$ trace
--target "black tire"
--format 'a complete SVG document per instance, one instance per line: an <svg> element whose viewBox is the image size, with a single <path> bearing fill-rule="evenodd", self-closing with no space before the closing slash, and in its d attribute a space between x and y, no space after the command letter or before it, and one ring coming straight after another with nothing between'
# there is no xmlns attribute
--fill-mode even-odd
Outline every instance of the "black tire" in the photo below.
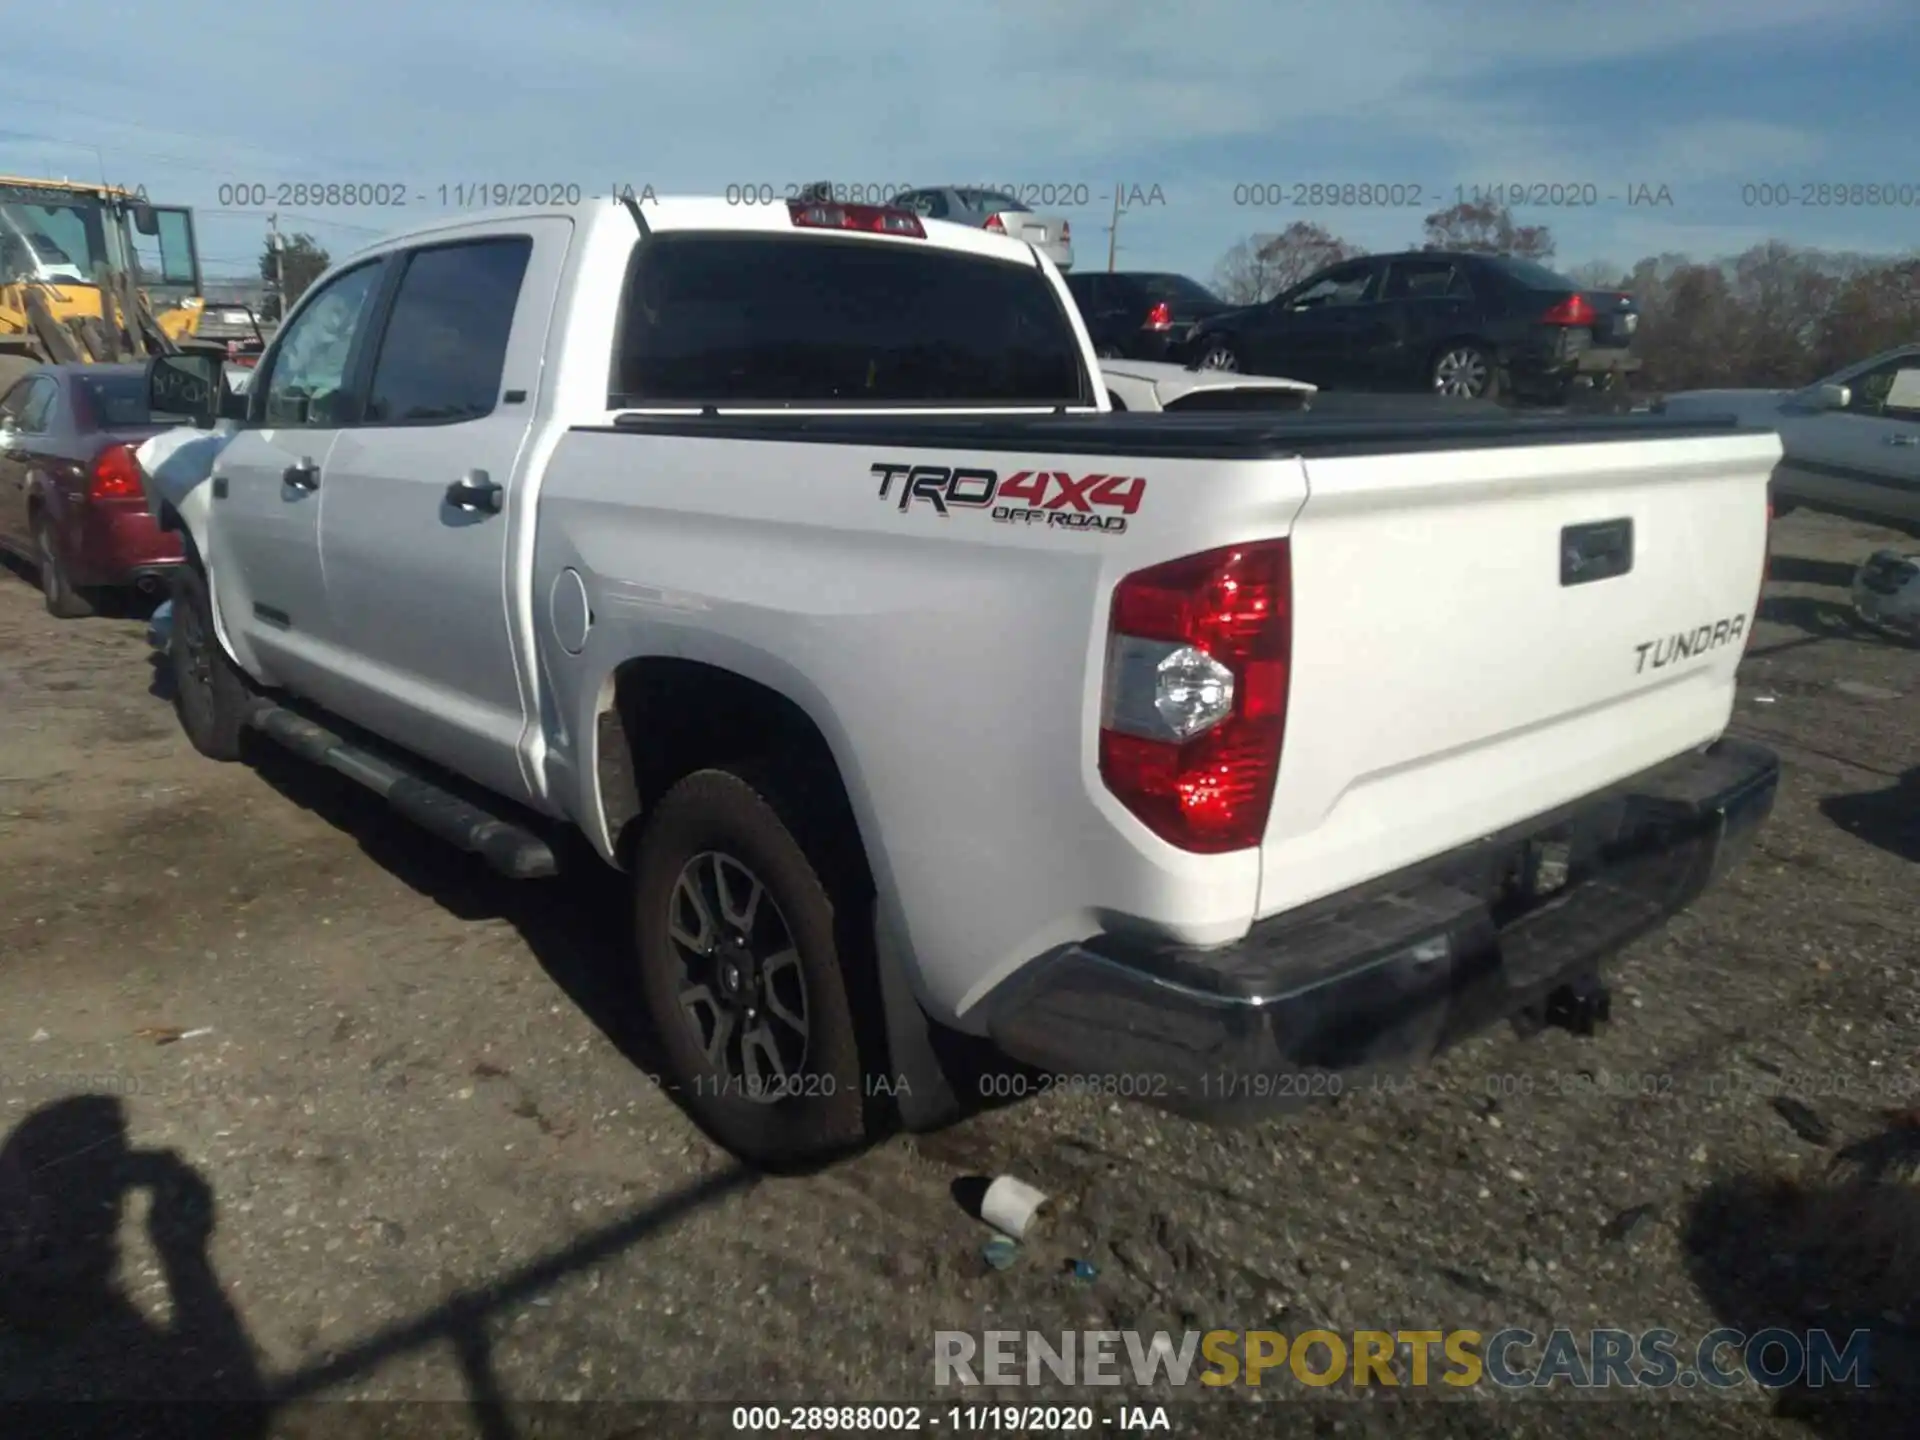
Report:
<svg viewBox="0 0 1920 1440"><path fill-rule="evenodd" d="M857 842L816 826L811 835L803 820L829 807L790 801L770 768L744 767L697 771L674 784L646 820L633 867L641 995L680 1101L709 1134L739 1158L771 1170L806 1165L850 1152L871 1138L875 1110L866 1093L862 1036L871 961L860 949L861 914L871 914L846 847ZM783 1070L769 1074L768 1046L777 1048ZM730 903L735 917L754 911L745 928L726 922ZM742 876L764 887L754 901ZM687 899L688 887L702 893L697 907ZM725 894L708 883L724 873ZM796 1012L804 1023L799 1033L790 1022Z"/></svg>
<svg viewBox="0 0 1920 1440"><path fill-rule="evenodd" d="M43 512L36 512L32 521L41 590L46 609L53 617L65 619L83 618L94 614L96 607L91 595L72 585L53 530Z"/></svg>
<svg viewBox="0 0 1920 1440"><path fill-rule="evenodd" d="M175 571L169 658L173 678L175 711L192 745L205 757L227 763L241 758L241 739L254 698L248 680L222 648L214 627L207 582L196 565L183 565Z"/></svg>
<svg viewBox="0 0 1920 1440"><path fill-rule="evenodd" d="M1458 398L1491 401L1498 399L1502 388L1498 359L1489 347L1475 341L1455 340L1441 346L1428 365L1428 383L1433 393ZM1471 378L1463 381L1452 378L1463 374Z"/></svg>

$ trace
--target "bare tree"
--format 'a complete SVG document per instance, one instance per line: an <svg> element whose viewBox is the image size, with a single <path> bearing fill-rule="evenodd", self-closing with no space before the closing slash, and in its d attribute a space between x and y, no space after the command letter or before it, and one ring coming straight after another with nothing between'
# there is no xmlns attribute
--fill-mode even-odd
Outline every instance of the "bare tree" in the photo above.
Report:
<svg viewBox="0 0 1920 1440"><path fill-rule="evenodd" d="M1298 220L1276 235L1255 236L1237 243L1215 267L1214 289L1231 304L1251 305L1270 299L1319 270L1365 253L1363 249L1333 235L1323 225Z"/></svg>
<svg viewBox="0 0 1920 1440"><path fill-rule="evenodd" d="M1631 285L1627 273L1622 268L1608 261L1590 261L1563 272L1582 289L1599 290L1625 290Z"/></svg>
<svg viewBox="0 0 1920 1440"><path fill-rule="evenodd" d="M1424 221L1424 249L1509 255L1536 260L1551 259L1557 247L1547 226L1516 226L1508 208L1488 202L1463 202L1428 215Z"/></svg>
<svg viewBox="0 0 1920 1440"><path fill-rule="evenodd" d="M1907 258L1848 278L1839 285L1827 312L1821 318L1812 341L1811 367L1814 379L1886 349L1920 339L1920 258Z"/></svg>

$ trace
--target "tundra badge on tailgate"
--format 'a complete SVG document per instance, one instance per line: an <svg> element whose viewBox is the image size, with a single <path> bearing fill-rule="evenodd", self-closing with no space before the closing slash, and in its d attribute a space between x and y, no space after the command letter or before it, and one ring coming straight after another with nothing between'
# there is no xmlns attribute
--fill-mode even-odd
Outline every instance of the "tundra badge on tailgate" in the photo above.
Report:
<svg viewBox="0 0 1920 1440"><path fill-rule="evenodd" d="M1025 524L1121 533L1127 529L1127 517L1137 513L1147 488L1146 478L1098 474L1077 476L1065 471L1022 470L1003 479L992 469L876 462L869 473L879 478L878 499L896 499L898 511L905 514L916 501L930 505L938 516L949 519L952 509L989 509L995 522Z"/></svg>
<svg viewBox="0 0 1920 1440"><path fill-rule="evenodd" d="M1744 613L1734 617L1704 624L1690 632L1678 633L1636 646L1636 674L1645 671L1650 650L1653 668L1657 670L1677 661L1699 656L1737 640L1744 634L1748 617Z"/></svg>

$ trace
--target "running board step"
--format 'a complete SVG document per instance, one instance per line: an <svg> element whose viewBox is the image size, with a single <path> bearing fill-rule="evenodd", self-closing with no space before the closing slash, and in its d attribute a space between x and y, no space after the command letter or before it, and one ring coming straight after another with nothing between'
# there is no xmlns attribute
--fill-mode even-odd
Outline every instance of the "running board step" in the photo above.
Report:
<svg viewBox="0 0 1920 1440"><path fill-rule="evenodd" d="M492 869L512 879L546 878L559 872L556 858L548 843L527 829L500 818L366 750L283 707L263 700L247 715L249 724L296 754L332 769L382 796L395 811L437 837L484 859Z"/></svg>

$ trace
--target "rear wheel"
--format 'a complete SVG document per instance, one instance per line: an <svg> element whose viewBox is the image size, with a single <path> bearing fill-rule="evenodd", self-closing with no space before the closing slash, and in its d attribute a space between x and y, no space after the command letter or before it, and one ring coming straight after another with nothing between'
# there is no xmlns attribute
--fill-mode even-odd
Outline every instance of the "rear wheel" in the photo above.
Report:
<svg viewBox="0 0 1920 1440"><path fill-rule="evenodd" d="M72 585L52 526L43 511L34 515L32 527L35 542L41 588L46 609L55 617L65 619L86 617L95 613L95 605L90 597Z"/></svg>
<svg viewBox="0 0 1920 1440"><path fill-rule="evenodd" d="M176 712L191 743L203 755L223 762L240 759L241 738L253 699L247 679L225 652L215 631L207 582L196 566L186 565L176 570L169 647Z"/></svg>
<svg viewBox="0 0 1920 1440"><path fill-rule="evenodd" d="M854 1149L870 1135L858 1028L860 899L836 837L817 835L803 847L804 819L773 780L753 768L700 770L676 783L654 809L641 838L634 869L641 994L682 1103L723 1146L752 1163L775 1166L812 1162Z"/></svg>
<svg viewBox="0 0 1920 1440"><path fill-rule="evenodd" d="M1495 357L1486 347L1470 342L1455 342L1444 347L1433 359L1429 374L1431 389L1437 394L1466 399L1495 399L1499 393L1499 376Z"/></svg>
<svg viewBox="0 0 1920 1440"><path fill-rule="evenodd" d="M1241 357L1233 341L1223 336L1209 336L1202 340L1197 348L1193 369L1235 372L1242 370Z"/></svg>

